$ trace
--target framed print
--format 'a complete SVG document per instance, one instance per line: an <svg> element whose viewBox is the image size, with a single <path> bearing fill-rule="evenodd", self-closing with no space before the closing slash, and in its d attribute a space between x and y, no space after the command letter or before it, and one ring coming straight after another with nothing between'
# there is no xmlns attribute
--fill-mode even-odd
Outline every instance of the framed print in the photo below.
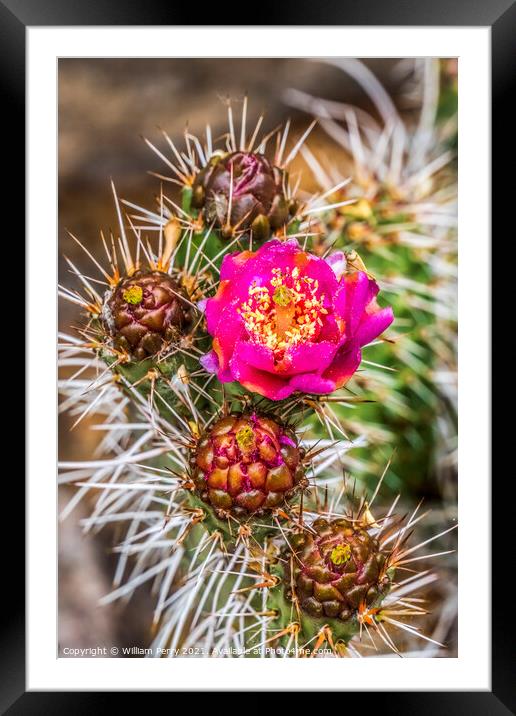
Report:
<svg viewBox="0 0 516 716"><path fill-rule="evenodd" d="M95 710L95 691L360 691L376 701L396 691L396 713L509 713L514 704L507 619L507 544L508 485L491 482L490 298L491 215L508 217L507 185L496 181L491 205L491 144L505 155L513 137L502 105L511 71L513 5L479 9L391 5L389 16L370 2L351 13L302 8L300 25L276 9L267 25L181 25L153 4L78 8L2 3L6 85L14 122L4 135L26 146L26 212L7 210L8 218L27 216L27 342L26 621L7 618L4 703L10 714L60 710L79 698ZM26 139L22 136L25 85Z"/></svg>

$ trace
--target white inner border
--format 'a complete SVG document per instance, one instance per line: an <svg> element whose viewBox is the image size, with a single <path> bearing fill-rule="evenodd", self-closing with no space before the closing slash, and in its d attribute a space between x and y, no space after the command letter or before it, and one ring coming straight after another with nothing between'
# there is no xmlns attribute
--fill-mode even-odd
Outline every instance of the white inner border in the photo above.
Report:
<svg viewBox="0 0 516 716"><path fill-rule="evenodd" d="M490 690L490 587L485 566L490 564L490 462L489 355L490 333L490 28L263 27L231 28L27 28L28 226L28 391L27 584L27 690L95 690L252 689L267 684L267 689L438 690ZM255 47L257 56L351 56L364 57L459 56L459 323L460 327L459 376L459 657L447 659L232 659L200 659L56 658L57 611L56 425L56 363L55 344L56 326L57 146L57 57L183 56L252 56Z"/></svg>

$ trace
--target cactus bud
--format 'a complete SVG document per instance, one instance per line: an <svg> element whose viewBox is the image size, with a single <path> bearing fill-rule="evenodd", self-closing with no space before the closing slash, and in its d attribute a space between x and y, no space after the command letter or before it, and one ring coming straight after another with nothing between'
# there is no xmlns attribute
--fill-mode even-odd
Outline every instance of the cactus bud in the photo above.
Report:
<svg viewBox="0 0 516 716"><path fill-rule="evenodd" d="M132 360L143 360L158 353L167 345L178 341L184 330L191 322L190 307L183 289L170 275L159 271L137 271L134 275L122 279L118 284L106 297L102 310L101 318L104 328L111 338L115 348L127 352Z"/></svg>
<svg viewBox="0 0 516 716"><path fill-rule="evenodd" d="M198 173L192 188L192 203L195 208L203 209L208 222L214 222L223 231L223 235L228 238L236 231L251 229L256 239L263 240L269 238L271 230L282 227L290 216L283 186L284 174L283 170L273 166L264 155L250 152L236 151L221 157L217 157Z"/></svg>
<svg viewBox="0 0 516 716"><path fill-rule="evenodd" d="M392 571L389 567L390 551L382 549L379 542L363 524L342 518L331 520L318 518L311 525L313 532L306 531L289 539L293 554L286 550L283 555L281 574L283 581L283 595L271 594L273 606L281 612L290 613L295 599L305 636L312 637L324 623L328 623L336 637L346 642L360 630L360 624L367 614L374 614L391 587Z"/></svg>
<svg viewBox="0 0 516 716"><path fill-rule="evenodd" d="M299 447L293 433L271 418L253 413L249 415L232 415L219 419L199 441L192 457L192 477L197 493L204 502L212 506L217 516L222 517L229 512L236 516L255 515L277 507L307 485L302 464L303 451Z"/></svg>

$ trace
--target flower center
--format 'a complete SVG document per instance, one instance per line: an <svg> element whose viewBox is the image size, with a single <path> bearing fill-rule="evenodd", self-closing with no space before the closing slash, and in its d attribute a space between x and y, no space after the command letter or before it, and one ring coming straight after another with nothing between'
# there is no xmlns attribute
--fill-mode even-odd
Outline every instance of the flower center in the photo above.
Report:
<svg viewBox="0 0 516 716"><path fill-rule="evenodd" d="M299 275L299 270L296 266L294 269L273 268L270 286L258 286L254 281L249 289L247 301L241 304L239 311L244 321L246 329L254 341L274 351L275 360L281 360L287 348L315 340L323 324L321 317L328 312L323 306L324 295L318 296L319 282L315 279Z"/></svg>
<svg viewBox="0 0 516 716"><path fill-rule="evenodd" d="M332 563L338 566L342 565L350 559L351 555L351 549L349 544L337 544L332 550L330 554L330 559Z"/></svg>
<svg viewBox="0 0 516 716"><path fill-rule="evenodd" d="M125 302L134 305L138 305L143 299L143 290L141 286L137 285L132 285L123 291L123 298Z"/></svg>
<svg viewBox="0 0 516 716"><path fill-rule="evenodd" d="M280 283L276 288L273 294L273 300L275 304L279 307L286 307L293 304L294 300L294 296L291 290L286 286Z"/></svg>
<svg viewBox="0 0 516 716"><path fill-rule="evenodd" d="M251 452L255 447L256 439L255 434L253 430L250 426L246 426L237 431L236 436L236 440L239 447L242 452L245 453Z"/></svg>

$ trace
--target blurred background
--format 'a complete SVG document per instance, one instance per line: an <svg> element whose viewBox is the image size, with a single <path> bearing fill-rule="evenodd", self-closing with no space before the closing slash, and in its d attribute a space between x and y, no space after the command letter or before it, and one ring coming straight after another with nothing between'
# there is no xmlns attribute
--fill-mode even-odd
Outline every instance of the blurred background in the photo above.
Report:
<svg viewBox="0 0 516 716"><path fill-rule="evenodd" d="M264 131L270 130L290 117L292 121L292 137L301 136L311 119L308 114L285 104L285 91L290 88L338 102L348 102L375 115L375 106L356 82L339 69L320 62L300 59L61 59L59 63L59 266L62 284L77 288L62 255L66 254L77 266L85 267L84 254L67 235L69 229L94 253L98 250L99 229L115 228L116 219L109 182L112 177L119 195L135 203L152 208L154 196L159 192L159 181L148 172L164 172L164 166L143 142L142 135L160 145L160 127L179 143L186 124L194 134L201 133L208 122L215 136L222 135L227 127L226 97L236 105L249 95L249 126L253 125L260 113L265 112ZM59 549L59 652L68 647L111 646L148 646L153 601L149 586L143 584L132 600L98 607L98 600L110 590L114 560L112 549L117 540L116 528L83 534L81 521L88 516L88 503L82 500L71 509L67 506L74 490L66 485L60 492L60 507L66 510L60 524ZM403 478L405 498L413 507L422 496L437 503L437 515L450 512L442 497L454 502L456 474L452 466L444 478L442 470L426 469L431 464L432 438L421 432L413 468L395 471L387 490L395 491ZM417 121L421 101L417 86L408 92L405 74L399 72L400 61L395 59L363 60L381 82L403 118L409 123ZM89 459L99 438L87 418L71 431L73 420L64 413L60 416L60 460ZM309 149L316 155L330 156L344 176L352 167L348 154L319 126L310 134ZM448 616L442 623L440 637L447 640L451 657L455 652L455 575L451 565L447 578L435 597L442 599L444 589ZM442 64L440 111L445 117L456 111L456 63L445 60ZM70 333L70 326L80 325L80 314L67 302L60 303L60 329ZM291 171L303 170L302 190L316 191L319 187L300 156ZM440 416L429 413L424 420L437 422ZM169 195L174 195L174 185L166 186Z"/></svg>

